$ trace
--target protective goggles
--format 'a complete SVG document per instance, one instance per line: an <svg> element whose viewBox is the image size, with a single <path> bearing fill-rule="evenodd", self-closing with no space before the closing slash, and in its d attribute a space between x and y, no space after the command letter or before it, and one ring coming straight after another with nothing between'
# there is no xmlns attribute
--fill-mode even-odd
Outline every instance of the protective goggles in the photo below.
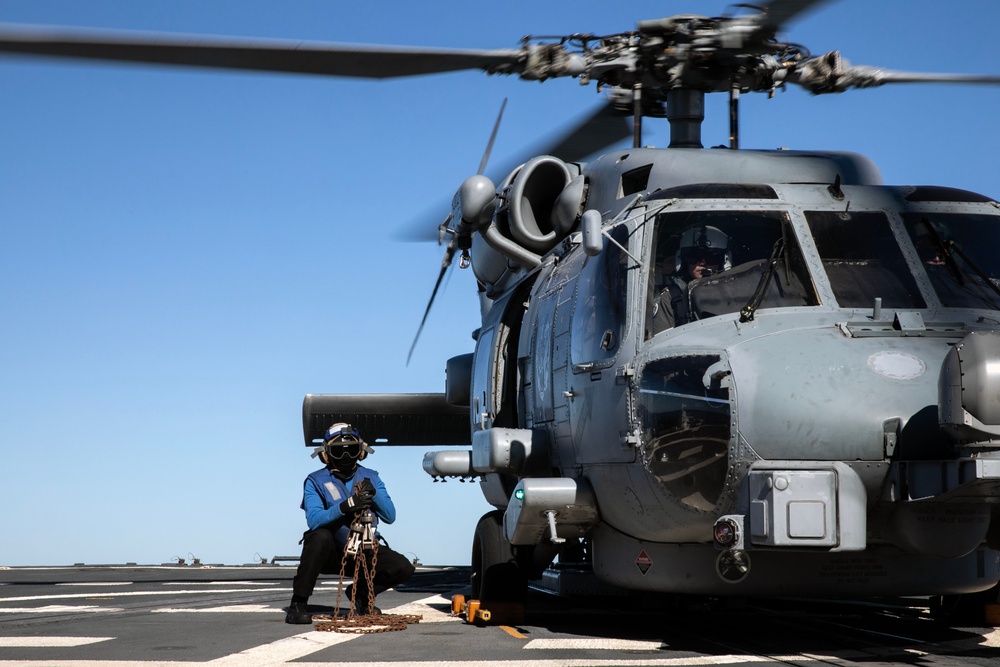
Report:
<svg viewBox="0 0 1000 667"><path fill-rule="evenodd" d="M362 448L362 443L358 442L337 442L324 445L326 454L329 457L338 460L343 459L345 456L349 458L359 458Z"/></svg>

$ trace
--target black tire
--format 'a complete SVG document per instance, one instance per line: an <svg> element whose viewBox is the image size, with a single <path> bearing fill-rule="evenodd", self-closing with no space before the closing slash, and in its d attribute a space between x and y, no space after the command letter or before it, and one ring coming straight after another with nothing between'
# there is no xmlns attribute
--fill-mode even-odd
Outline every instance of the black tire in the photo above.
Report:
<svg viewBox="0 0 1000 667"><path fill-rule="evenodd" d="M494 510L482 516L476 527L473 540L472 557L471 599L484 601L525 602L527 595L527 579L517 564L512 546L505 537L503 531L503 510Z"/></svg>

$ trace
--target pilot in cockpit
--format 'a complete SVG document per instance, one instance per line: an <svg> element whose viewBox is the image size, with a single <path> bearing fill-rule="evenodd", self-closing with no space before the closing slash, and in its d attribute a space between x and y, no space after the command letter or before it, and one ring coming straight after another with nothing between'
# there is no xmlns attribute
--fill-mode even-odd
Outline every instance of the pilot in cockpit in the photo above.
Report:
<svg viewBox="0 0 1000 667"><path fill-rule="evenodd" d="M663 262L666 274L672 268L671 273L665 280L662 290L652 305L653 334L689 322L688 287L691 282L731 268L732 264L728 236L716 227L708 225L696 225L685 230L680 236L677 252L672 258L668 256ZM665 266L672 260L673 267Z"/></svg>

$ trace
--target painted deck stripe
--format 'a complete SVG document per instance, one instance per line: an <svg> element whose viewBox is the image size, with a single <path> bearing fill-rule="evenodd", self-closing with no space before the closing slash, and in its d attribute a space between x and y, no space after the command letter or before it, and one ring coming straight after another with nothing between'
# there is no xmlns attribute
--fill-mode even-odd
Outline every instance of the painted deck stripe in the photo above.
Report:
<svg viewBox="0 0 1000 667"><path fill-rule="evenodd" d="M421 616L421 623L434 623L462 621L460 617L451 615L451 601L439 595L434 595L387 610L386 613ZM443 611L429 605L444 606L448 611Z"/></svg>
<svg viewBox="0 0 1000 667"><path fill-rule="evenodd" d="M383 667L524 667L529 665L533 667L696 667L734 665L750 663L807 662L812 660L802 656L781 656L769 657L742 655L723 655L682 658L637 659L633 657L621 659L598 659L538 660L534 659L485 661L481 660L461 661L404 661L368 663ZM311 642L323 640L300 640L301 647L294 640L312 635L342 638L337 644L354 639L362 635L343 635L321 632L291 637L260 647L207 662L149 661L58 660L58 667L275 667L296 658L286 656L305 650L304 656L333 644L318 645ZM37 667L53 663L51 661L16 660L0 661L0 667ZM330 667L330 662L294 662L288 667Z"/></svg>
<svg viewBox="0 0 1000 667"><path fill-rule="evenodd" d="M417 615L422 616L420 623L436 623L462 621L459 617L450 615L450 607L449 614L423 604L417 603L409 603L386 611L385 613L409 615Z"/></svg>
<svg viewBox="0 0 1000 667"><path fill-rule="evenodd" d="M63 636L33 636L15 637L0 637L0 647L4 648L25 647L40 648L63 647L76 647L111 640L115 637L85 637Z"/></svg>
<svg viewBox="0 0 1000 667"><path fill-rule="evenodd" d="M530 640L523 648L528 649L556 650L560 649L579 650L626 650L649 651L660 650L663 646L663 642L657 641L647 641L604 638L544 638Z"/></svg>
<svg viewBox="0 0 1000 667"><path fill-rule="evenodd" d="M721 655L719 656L697 656L685 658L642 658L632 657L617 659L596 659L590 658L543 660L528 658L513 660L429 661L378 661L376 667L524 667L528 665L532 667L698 667L732 665L752 663L780 663L792 660L797 663L812 662L811 659L800 656L781 656L769 657L750 655ZM295 662L293 667L329 667L330 663ZM68 665L65 667L90 667ZM0 667L9 667L3 663L0 663Z"/></svg>
<svg viewBox="0 0 1000 667"><path fill-rule="evenodd" d="M55 586L67 586L86 587L109 586L124 586L133 585L134 582L126 582L70 582L56 583Z"/></svg>
<svg viewBox="0 0 1000 667"><path fill-rule="evenodd" d="M506 633L511 636L518 639L527 639L527 637L514 628L506 625L500 625L499 628Z"/></svg>
<svg viewBox="0 0 1000 667"><path fill-rule="evenodd" d="M267 665L277 665L299 659L323 649L356 639L362 635L343 634L331 632L310 631L305 633L281 639L271 643L249 649L205 663L217 667L253 667Z"/></svg>
<svg viewBox="0 0 1000 667"><path fill-rule="evenodd" d="M24 607L6 608L0 607L0 614L12 613L14 614L37 613L64 613L71 612L76 613L78 612L85 613L119 612L124 610L120 608L105 607L90 605L75 606L71 605L48 605L40 607Z"/></svg>
<svg viewBox="0 0 1000 667"><path fill-rule="evenodd" d="M165 596L169 595L235 593L254 592L262 592L258 587L250 589L212 589L139 591L107 592L103 594L116 598L123 597ZM66 594L8 597L0 597L0 603L43 600L70 599L76 599L92 597L94 593L81 593L77 594ZM291 592L293 588L275 588L267 589L268 592Z"/></svg>
<svg viewBox="0 0 1000 667"><path fill-rule="evenodd" d="M163 608L151 610L151 613L267 613L278 614L283 612L283 609L273 607L263 604L246 604L242 605L233 605L205 608Z"/></svg>
<svg viewBox="0 0 1000 667"><path fill-rule="evenodd" d="M280 585L276 582L235 581L219 581L197 582L186 581L188 582L162 582L161 585L166 586L202 586L200 585L211 586L241 585L248 586L275 586Z"/></svg>
<svg viewBox="0 0 1000 667"><path fill-rule="evenodd" d="M451 600L440 595L434 595L429 597L421 599L415 602L419 604L431 605L435 604L440 605L445 605L450 608L451 604Z"/></svg>

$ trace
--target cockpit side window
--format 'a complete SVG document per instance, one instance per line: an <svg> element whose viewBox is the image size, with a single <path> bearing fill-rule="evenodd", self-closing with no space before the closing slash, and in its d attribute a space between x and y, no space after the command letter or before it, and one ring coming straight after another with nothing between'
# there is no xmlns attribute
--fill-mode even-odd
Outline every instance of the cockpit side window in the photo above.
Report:
<svg viewBox="0 0 1000 667"><path fill-rule="evenodd" d="M815 305L819 303L787 214L779 211L700 211L662 213L656 220L653 238L652 264L648 276L645 339L667 329L696 320L740 311L750 303L759 290L761 298L757 308L766 308Z"/></svg>
<svg viewBox="0 0 1000 667"><path fill-rule="evenodd" d="M885 215L879 212L849 212L812 211L804 213L836 298L841 307L854 308L872 307L875 298L881 298L883 306L890 308L925 308L926 306Z"/></svg>
<svg viewBox="0 0 1000 667"><path fill-rule="evenodd" d="M628 254L621 249L629 247L629 231L625 225L618 225L609 235L614 242L606 242L603 252L596 257L587 259L580 272L572 330L571 358L574 365L594 363L599 368L603 362L610 362L617 354L625 334L627 319Z"/></svg>
<svg viewBox="0 0 1000 667"><path fill-rule="evenodd" d="M1000 258L996 250L1000 245L1000 216L930 213L906 213L904 217L905 226L934 289L943 306L1000 310Z"/></svg>

